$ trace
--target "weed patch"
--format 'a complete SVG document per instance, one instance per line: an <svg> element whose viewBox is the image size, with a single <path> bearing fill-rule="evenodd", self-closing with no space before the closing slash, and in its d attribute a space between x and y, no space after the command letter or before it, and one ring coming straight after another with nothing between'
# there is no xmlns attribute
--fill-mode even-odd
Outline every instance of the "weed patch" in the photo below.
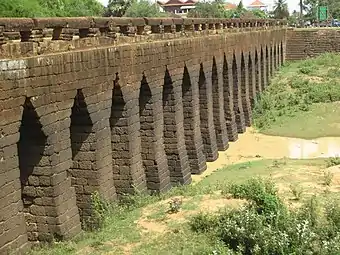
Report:
<svg viewBox="0 0 340 255"><path fill-rule="evenodd" d="M339 201L331 201L325 206L320 204L315 196L305 202L301 208L293 210L287 208L277 193L274 184L270 181L258 179L252 179L244 184L231 186L229 190L234 197L239 197L247 199L249 204L239 209L228 210L222 211L218 214L206 214L202 213L196 216L191 220L190 225L193 231L214 236L218 241L222 241L226 246L236 254L242 254L246 255L255 254L261 254L265 255L274 254L339 254L340 250L339 240L340 240L339 228L340 210Z"/></svg>
<svg viewBox="0 0 340 255"><path fill-rule="evenodd" d="M257 98L253 112L253 123L256 128L263 131L278 123L282 124L281 119L289 117L293 117L302 112L310 111L313 104L334 102L340 100L340 72L333 67L340 63L340 55L328 53L313 59L289 63L284 65L276 77L272 80L271 85Z"/></svg>

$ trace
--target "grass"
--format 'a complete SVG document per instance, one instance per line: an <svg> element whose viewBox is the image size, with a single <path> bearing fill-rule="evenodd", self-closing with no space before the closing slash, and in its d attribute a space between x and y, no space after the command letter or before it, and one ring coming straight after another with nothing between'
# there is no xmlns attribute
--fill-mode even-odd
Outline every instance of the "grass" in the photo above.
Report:
<svg viewBox="0 0 340 255"><path fill-rule="evenodd" d="M340 99L340 71L337 67L340 63L340 55L328 53L313 59L288 63L280 70L271 82L271 84L259 98L256 103L254 109L254 126L261 132L265 134L311 139L319 137L336 136L340 136Z"/></svg>

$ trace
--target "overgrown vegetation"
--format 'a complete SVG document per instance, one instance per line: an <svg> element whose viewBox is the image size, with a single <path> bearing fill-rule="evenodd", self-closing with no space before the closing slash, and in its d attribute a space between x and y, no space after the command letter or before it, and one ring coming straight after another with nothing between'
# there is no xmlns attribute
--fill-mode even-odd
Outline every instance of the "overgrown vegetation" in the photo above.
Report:
<svg viewBox="0 0 340 255"><path fill-rule="evenodd" d="M57 0L59 1L51 0L1 0L0 9L0 17L64 17L71 16L69 17L86 16L102 16L104 10L104 6L96 0Z"/></svg>
<svg viewBox="0 0 340 255"><path fill-rule="evenodd" d="M263 93L259 97L255 105L253 114L255 127L261 130L268 130L274 125L278 126L283 124L283 120L296 116L301 120L301 113L310 111L317 103L326 103L335 102L340 100L340 71L336 67L340 62L340 56L336 54L328 53L315 58L302 61L287 63L277 74ZM332 113L335 119L336 114ZM312 117L316 119L317 115Z"/></svg>
<svg viewBox="0 0 340 255"><path fill-rule="evenodd" d="M340 212L339 201L330 201L325 205L320 203L315 196L311 198L298 209L290 209L286 206L278 195L275 186L271 181L260 179L252 179L244 184L230 186L229 191L234 198L241 198L246 199L249 203L241 209L237 209L222 211L217 214L210 214L202 213L194 217L190 223L193 230L199 232L207 233L224 242L225 245L236 254L254 255L255 254L267 255L278 254L317 254L321 255L326 254L339 254L340 250L339 239L340 241Z"/></svg>

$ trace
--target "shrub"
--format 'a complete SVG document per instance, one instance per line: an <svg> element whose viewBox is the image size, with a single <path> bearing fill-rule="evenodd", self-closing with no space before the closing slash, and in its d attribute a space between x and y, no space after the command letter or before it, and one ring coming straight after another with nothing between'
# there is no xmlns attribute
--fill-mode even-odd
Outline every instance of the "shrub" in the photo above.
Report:
<svg viewBox="0 0 340 255"><path fill-rule="evenodd" d="M104 226L105 222L105 221L108 216L112 211L113 207L114 206L100 196L100 195L96 190L91 196L91 216L87 217L83 219L83 226L85 230L91 231L100 229Z"/></svg>
<svg viewBox="0 0 340 255"><path fill-rule="evenodd" d="M218 214L200 214L191 218L190 225L193 231L203 232L214 237L219 240L224 242L227 248L232 250L237 254L253 255L254 254L269 255L276 254L318 254L323 255L334 254L339 254L340 250L340 205L338 200L330 202L323 206L314 196L302 205L300 209L293 211L287 208L278 196L275 186L272 182L259 179L253 179L244 184L238 185L230 185L228 189L233 197L248 199L249 205L237 209L220 211ZM259 210L261 208L266 210Z"/></svg>

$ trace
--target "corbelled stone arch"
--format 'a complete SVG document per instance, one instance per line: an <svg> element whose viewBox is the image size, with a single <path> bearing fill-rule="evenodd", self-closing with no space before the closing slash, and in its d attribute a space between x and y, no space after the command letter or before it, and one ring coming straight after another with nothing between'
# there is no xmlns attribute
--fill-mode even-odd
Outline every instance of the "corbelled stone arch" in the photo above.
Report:
<svg viewBox="0 0 340 255"><path fill-rule="evenodd" d="M216 160L218 156L218 152L216 140L216 135L215 131L213 115L212 90L211 82L206 77L204 69L203 63L200 64L198 85L199 87L199 94L200 116L200 124L203 142L204 148L204 152L206 156L207 161L212 161Z"/></svg>
<svg viewBox="0 0 340 255"><path fill-rule="evenodd" d="M235 52L233 53L232 62L232 69L233 89L233 94L234 112L236 117L236 121L238 133L244 133L245 131L245 119L243 110L242 97L240 75L240 69L239 71L240 64L240 60L236 58Z"/></svg>
<svg viewBox="0 0 340 255"><path fill-rule="evenodd" d="M199 97L199 93L198 84L192 83L189 70L185 64L183 71L182 84L182 100L183 104L184 124L184 128L185 140L186 148L189 160L189 164L191 169L191 173L195 174L199 174L206 170L207 167L206 162L206 158L204 152L202 137L200 129L200 114Z"/></svg>
<svg viewBox="0 0 340 255"><path fill-rule="evenodd" d="M229 147L227 131L224 110L223 86L223 63L221 62L217 64L215 56L213 57L212 68L212 86L213 108L213 116L216 135L216 139L218 150L224 151Z"/></svg>
<svg viewBox="0 0 340 255"><path fill-rule="evenodd" d="M113 180L112 165L111 135L109 121L111 93L107 95L107 91L96 91L85 89L77 89L73 102L71 113L70 138L71 136L72 165L69 171L72 181L72 186L75 187L78 207L80 215L86 227L93 227L87 224L90 217L93 213L93 209L91 206L91 196L96 190L104 199L113 200L116 198L116 194Z"/></svg>
<svg viewBox="0 0 340 255"><path fill-rule="evenodd" d="M144 170L142 165L141 150L140 125L139 120L139 107L138 105L139 95L138 91L128 89L126 86L121 86L122 82L119 77L119 73L116 73L116 76L113 82L112 97L110 120L112 154L112 162L113 176L117 194L120 196L127 193L141 192L142 193L146 191L146 179Z"/></svg>
<svg viewBox="0 0 340 255"><path fill-rule="evenodd" d="M191 174L187 152L185 143L183 107L182 101L181 78L181 74L177 75L178 74L171 75L167 67L164 76L164 81L162 97L163 104L164 138L164 142L171 182L174 185L182 185L191 183Z"/></svg>
<svg viewBox="0 0 340 255"><path fill-rule="evenodd" d="M23 207L23 212L25 216L26 225L28 240L32 242L39 241L39 235L43 234L38 229L38 225L44 215L37 214L35 209L45 210L45 205L41 203L37 203L38 199L42 200L43 195L38 192L45 185L39 180L43 180L44 176L39 175L42 170L46 167L46 162L48 162L48 155L44 155L47 144L47 137L43 132L41 123L30 98L27 97L23 105L23 110L21 124L19 129L20 137L17 146L18 152L20 176L21 190L21 196Z"/></svg>
<svg viewBox="0 0 340 255"><path fill-rule="evenodd" d="M244 52L241 52L240 74L240 78L241 96L243 112L244 113L245 125L249 127L251 125L252 113L250 101L249 88L249 84L248 73L249 69L247 69L248 65L248 58L244 56Z"/></svg>
<svg viewBox="0 0 340 255"><path fill-rule="evenodd" d="M23 108L23 114L18 145L19 166L21 174L22 192L25 208L25 215L29 222L27 226L28 239L33 242L40 241L51 241L54 239L65 239L73 236L80 232L80 223L78 211L76 206L75 193L71 186L71 179L67 177L67 171L70 167L71 159L70 142L68 129L70 123L68 115L70 110L67 103L59 102L55 102L45 105L46 99L50 95L41 95L33 98L26 98ZM59 221L62 216L67 218L63 221ZM46 217L51 219L45 224ZM56 113L55 109L60 109ZM67 207L63 206L67 202Z"/></svg>
<svg viewBox="0 0 340 255"><path fill-rule="evenodd" d="M154 193L163 192L169 190L171 186L170 181L170 175L167 162L167 159L164 148L163 131L163 121L162 100L161 102L162 93L152 94L149 84L145 75L143 75L140 86L139 103L140 129L143 167L146 175L147 188Z"/></svg>
<svg viewBox="0 0 340 255"><path fill-rule="evenodd" d="M236 120L234 109L233 88L233 80L232 69L230 64L227 59L226 55L224 53L223 64L223 88L224 106L224 110L227 130L228 138L229 141L236 141L238 138L238 136Z"/></svg>

